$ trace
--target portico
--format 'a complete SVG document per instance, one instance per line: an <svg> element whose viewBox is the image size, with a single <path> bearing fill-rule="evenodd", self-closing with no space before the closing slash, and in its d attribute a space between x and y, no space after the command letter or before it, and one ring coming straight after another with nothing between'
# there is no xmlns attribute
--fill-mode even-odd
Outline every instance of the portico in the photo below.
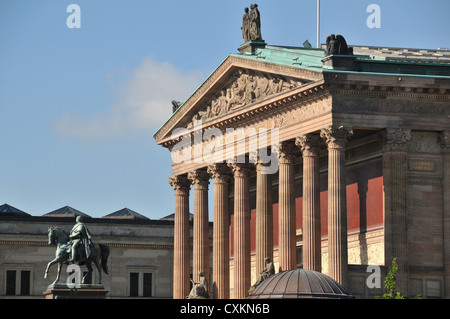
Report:
<svg viewBox="0 0 450 319"><path fill-rule="evenodd" d="M370 59L362 47L353 47L353 55L324 57L324 49L275 47L259 43L250 53L231 54L195 92L174 113L155 135L156 142L172 151L173 175L170 179L175 195L174 298L185 298L189 293L189 260L190 246L187 226L190 189L194 192L193 279L199 271L211 272L213 298L244 298L253 282L251 273L258 274L264 267L264 258L269 257L275 261L277 272L301 267L324 272L346 288L352 288L359 279L350 278L349 264L388 266L395 256L400 262L399 285L407 293L427 271L407 251L418 244L408 234L406 227L409 217L406 208L414 200L408 193L419 189L415 185L433 185L435 178L447 174L443 165L450 122L448 118L449 78L418 74L398 76L399 67L382 60ZM448 183L443 183L441 192L434 186L430 186L436 211L448 216L442 193L448 193ZM208 203L212 199L214 222L212 252L213 264L209 266ZM263 168L271 165L254 155L256 150L277 159L276 171L268 173ZM444 286L450 280L450 269L443 267L437 276ZM447 231L436 231L442 247L450 246ZM227 129L251 131L255 134L234 135L228 139ZM429 170L414 162L422 160L433 166ZM214 187L214 198L208 198L208 187ZM447 251L442 259L450 260ZM263 132L267 133L267 138L261 138ZM382 75L377 68L386 70Z"/></svg>

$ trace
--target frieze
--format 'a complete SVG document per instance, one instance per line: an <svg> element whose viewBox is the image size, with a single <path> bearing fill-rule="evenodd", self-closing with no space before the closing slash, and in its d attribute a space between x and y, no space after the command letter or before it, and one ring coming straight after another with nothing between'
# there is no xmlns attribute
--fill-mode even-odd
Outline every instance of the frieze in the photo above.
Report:
<svg viewBox="0 0 450 319"><path fill-rule="evenodd" d="M349 113L365 113L372 114L376 113L387 114L411 114L420 115L443 116L448 115L448 99L443 99L421 98L412 96L386 95L386 94L378 96L378 98L374 98L372 92L365 92L368 94L354 94L364 99L363 100L346 95L336 96L333 103L333 109L337 111ZM334 96L333 92L329 92Z"/></svg>
<svg viewBox="0 0 450 319"><path fill-rule="evenodd" d="M303 122L312 118L319 115L324 114L331 111L331 101L325 98L317 98L312 101L310 99L310 103L306 104L299 105L295 108L288 109L281 113L276 114L273 119L273 123L274 128L280 128L288 126L292 124Z"/></svg>
<svg viewBox="0 0 450 319"><path fill-rule="evenodd" d="M426 153L437 154L441 153L440 135L436 133L424 132L412 132L410 141L408 143L408 151L414 153Z"/></svg>

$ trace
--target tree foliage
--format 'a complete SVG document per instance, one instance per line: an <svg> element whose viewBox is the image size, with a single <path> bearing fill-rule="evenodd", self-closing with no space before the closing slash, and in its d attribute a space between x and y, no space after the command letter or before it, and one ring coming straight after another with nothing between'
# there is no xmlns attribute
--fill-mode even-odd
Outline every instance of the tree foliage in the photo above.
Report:
<svg viewBox="0 0 450 319"><path fill-rule="evenodd" d="M386 293L385 293L380 297L383 299L405 299L405 298L400 292L396 291L396 279L395 275L398 270L398 266L396 262L397 258L393 258L391 267L388 272L388 273L384 282L384 286Z"/></svg>

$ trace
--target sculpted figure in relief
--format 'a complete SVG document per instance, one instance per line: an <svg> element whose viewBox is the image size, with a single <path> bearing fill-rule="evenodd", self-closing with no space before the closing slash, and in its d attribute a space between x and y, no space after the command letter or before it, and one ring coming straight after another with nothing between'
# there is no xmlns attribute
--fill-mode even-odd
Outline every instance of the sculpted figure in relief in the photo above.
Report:
<svg viewBox="0 0 450 319"><path fill-rule="evenodd" d="M192 122L188 123L188 128L193 127L193 122L200 120L204 122L210 119L225 115L228 112L236 109L262 100L271 95L279 93L301 86L302 82L296 79L282 77L278 75L268 74L256 71L240 69L235 75L233 81L220 90L219 94L212 97L210 101L205 103L204 107L196 114L192 118Z"/></svg>

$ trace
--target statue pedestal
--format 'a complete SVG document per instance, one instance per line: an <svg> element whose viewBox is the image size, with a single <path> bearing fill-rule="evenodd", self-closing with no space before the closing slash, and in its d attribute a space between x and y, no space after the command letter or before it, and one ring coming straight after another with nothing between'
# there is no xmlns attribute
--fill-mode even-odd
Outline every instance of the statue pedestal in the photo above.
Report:
<svg viewBox="0 0 450 319"><path fill-rule="evenodd" d="M67 286L67 284L57 284L48 286L47 290L43 292L45 299L105 299L105 297L108 292L102 285L82 284L81 283L80 288L74 288L72 289Z"/></svg>
<svg viewBox="0 0 450 319"><path fill-rule="evenodd" d="M240 54L250 53L254 53L255 52L257 48L265 48L266 44L264 41L264 40L260 41L250 41L243 44L238 48Z"/></svg>
<svg viewBox="0 0 450 319"><path fill-rule="evenodd" d="M352 55L331 55L326 57L322 60L324 66L329 66L336 70L356 71L356 56Z"/></svg>

